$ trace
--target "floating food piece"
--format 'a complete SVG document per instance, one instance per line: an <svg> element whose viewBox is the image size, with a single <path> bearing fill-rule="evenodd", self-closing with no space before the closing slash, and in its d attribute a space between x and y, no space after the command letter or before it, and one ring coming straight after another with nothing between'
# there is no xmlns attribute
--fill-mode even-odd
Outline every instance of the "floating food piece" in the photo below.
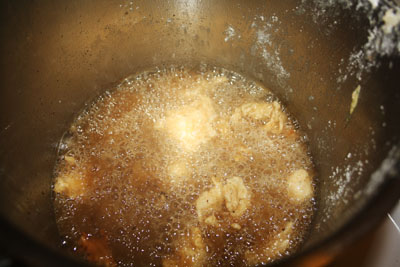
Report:
<svg viewBox="0 0 400 267"><path fill-rule="evenodd" d="M313 194L313 189L311 177L309 176L308 172L303 169L299 169L301 170L297 170L290 175L288 179L288 194L290 199L295 202L300 203L301 203L308 200L312 198Z"/></svg>
<svg viewBox="0 0 400 267"><path fill-rule="evenodd" d="M208 97L199 95L197 100L188 105L183 106L175 110L169 111L164 119L156 123L155 128L165 131L167 134L178 142L181 148L189 152L197 150L200 145L215 136L216 133L212 126L212 123L216 115L211 101Z"/></svg>
<svg viewBox="0 0 400 267"><path fill-rule="evenodd" d="M232 222L231 227L237 230L240 230L241 228L241 226L237 223L233 223Z"/></svg>
<svg viewBox="0 0 400 267"><path fill-rule="evenodd" d="M247 103L237 108L231 118L231 122L235 123L244 120L250 120L260 122L264 127L267 131L272 133L277 134L281 133L287 121L287 117L282 110L281 106L278 102L274 101L275 102L259 102Z"/></svg>
<svg viewBox="0 0 400 267"><path fill-rule="evenodd" d="M64 159L68 164L72 165L75 165L76 161L74 157L72 156L70 156L66 155L65 157L64 155Z"/></svg>
<svg viewBox="0 0 400 267"><path fill-rule="evenodd" d="M84 176L80 170L76 166L76 161L74 157L65 155L64 158L66 165L68 168L67 170L59 174L55 181L54 187L54 191L57 193L62 194L68 197L73 199L78 197L82 197L85 193L86 187L86 181ZM75 168L71 168L72 165Z"/></svg>
<svg viewBox="0 0 400 267"><path fill-rule="evenodd" d="M352 99L350 109L350 114L351 116L354 111L358 103L360 92L361 90L361 86L360 85L353 91L352 95Z"/></svg>
<svg viewBox="0 0 400 267"><path fill-rule="evenodd" d="M214 181L214 187L209 190L202 193L196 201L196 209L199 221L204 222L209 222L213 225L215 223L214 218L206 219L214 215L215 212L220 211L223 206L224 198L222 192L222 185L220 182Z"/></svg>
<svg viewBox="0 0 400 267"><path fill-rule="evenodd" d="M241 178L239 177L234 177L227 180L225 185L223 185L219 182L214 181L215 186L209 190L202 193L196 201L196 209L199 220L200 221L212 226L218 226L219 223L214 213L221 211L225 207L229 212L230 216L235 217L233 218L242 216L247 209L250 203L250 195ZM236 229L238 224L235 223Z"/></svg>
<svg viewBox="0 0 400 267"><path fill-rule="evenodd" d="M215 215L211 215L207 217L204 221L204 223L206 223L208 225L216 227L220 226L220 224L218 220Z"/></svg>
<svg viewBox="0 0 400 267"><path fill-rule="evenodd" d="M241 178L239 177L234 177L226 181L228 182L224 186L222 191L224 196L226 208L229 210L231 216L236 217L240 217L247 209L250 203L250 195Z"/></svg>
<svg viewBox="0 0 400 267"><path fill-rule="evenodd" d="M391 8L387 10L386 11L382 19L384 23L383 22L382 29L386 35L392 33L393 29L395 29L400 23L400 16L397 8Z"/></svg>
<svg viewBox="0 0 400 267"><path fill-rule="evenodd" d="M81 174L77 171L73 170L68 173L64 174L61 175L56 178L56 181L54 187L54 192L62 194L73 199L78 197L82 197L85 193L85 187L86 189L85 181Z"/></svg>

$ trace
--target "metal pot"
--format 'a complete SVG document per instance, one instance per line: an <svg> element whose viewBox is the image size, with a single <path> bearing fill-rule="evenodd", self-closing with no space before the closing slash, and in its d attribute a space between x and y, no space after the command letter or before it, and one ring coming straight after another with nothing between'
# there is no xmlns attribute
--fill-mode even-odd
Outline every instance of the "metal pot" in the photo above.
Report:
<svg viewBox="0 0 400 267"><path fill-rule="evenodd" d="M382 28L378 21L392 6L381 0L377 8L370 3L361 8L350 1L327 2L314 0L308 1L215 1L207 0L133 1L119 0L55 1L44 0L40 1L1 1L0 93L0 246L14 256L34 265L47 266L77 265L79 261L70 258L62 252L53 213L51 186L58 142L77 113L95 96L117 84L122 78L153 67L174 64L196 66L202 63L228 68L257 80L276 93L307 134L318 174L318 208L307 240L298 253L277 263L310 266L327 263L341 250L375 225L397 201L400 195L400 159L399 136L400 92L398 88L400 64L396 49L397 42L396 25L391 28ZM380 35L368 38L376 25ZM392 47L383 46L388 37Z"/></svg>

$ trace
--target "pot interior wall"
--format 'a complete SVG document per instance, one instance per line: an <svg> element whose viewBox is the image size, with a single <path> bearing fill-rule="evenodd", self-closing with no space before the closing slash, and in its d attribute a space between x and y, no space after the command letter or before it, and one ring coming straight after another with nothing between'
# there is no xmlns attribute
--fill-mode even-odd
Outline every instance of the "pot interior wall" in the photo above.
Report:
<svg viewBox="0 0 400 267"><path fill-rule="evenodd" d="M397 63L382 62L382 67L363 72L361 80L357 78L358 69L351 67L351 55L360 50L367 37L367 21L347 10L341 10L340 16L325 17L321 23L315 23L310 5L297 1L98 1L2 1L1 8L2 19L0 53L0 214L28 234L51 247L58 242L51 200L52 174L58 142L77 113L95 96L117 84L122 78L149 68L176 65L198 66L202 64L221 66L241 73L258 80L277 94L307 134L318 174L318 209L306 246L312 245L331 234L352 217L373 194L368 190L372 173L379 167L393 145L398 143L399 130L396 114L399 114L399 92L396 88ZM359 85L361 89L358 105L350 117L351 94Z"/></svg>

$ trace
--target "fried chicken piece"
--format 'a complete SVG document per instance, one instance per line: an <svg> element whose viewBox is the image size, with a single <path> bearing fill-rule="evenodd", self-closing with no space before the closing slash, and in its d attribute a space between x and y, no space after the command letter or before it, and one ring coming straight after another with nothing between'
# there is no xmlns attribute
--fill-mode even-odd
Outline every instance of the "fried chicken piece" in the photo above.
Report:
<svg viewBox="0 0 400 267"><path fill-rule="evenodd" d="M303 169L299 169L292 173L289 177L287 181L288 185L287 189L288 191L288 195L291 200L296 203L301 203L308 200L312 198L313 194L313 191L312 180L310 176L307 171Z"/></svg>
<svg viewBox="0 0 400 267"><path fill-rule="evenodd" d="M77 171L71 171L71 172L64 174L61 175L56 178L56 181L54 187L54 192L62 194L73 199L78 197L82 197L84 195L85 191L85 183L83 179L82 180L82 175Z"/></svg>
<svg viewBox="0 0 400 267"><path fill-rule="evenodd" d="M69 170L60 174L55 180L54 189L55 192L66 196L73 199L78 197L82 197L85 193L86 189L86 184L85 177L80 169L76 167L71 169L69 166ZM65 156L64 159L67 164L71 165L75 165L75 159L70 156Z"/></svg>
<svg viewBox="0 0 400 267"><path fill-rule="evenodd" d="M250 203L250 194L244 184L242 179L239 177L234 177L229 179L228 179L224 185L220 182L214 181L214 187L202 193L196 201L196 209L199 220L200 221L212 226L218 226L219 222L215 216L216 213L221 211L225 206L233 218L241 217L247 209ZM234 228L239 229L240 225L234 223Z"/></svg>
<svg viewBox="0 0 400 267"><path fill-rule="evenodd" d="M219 211L222 209L224 200L222 188L223 188L222 183L218 182L214 180L214 187L209 190L202 193L196 201L196 209L198 217L200 222L205 222L211 225L217 225L217 222L214 213Z"/></svg>
<svg viewBox="0 0 400 267"><path fill-rule="evenodd" d="M286 114L282 111L282 107L278 102L274 101L275 102L258 102L248 103L244 104L238 108L236 108L234 113L231 118L231 122L235 123L239 122L243 120L248 121L253 121L261 123L265 129L265 130L274 134L280 134L285 126L287 119Z"/></svg>
<svg viewBox="0 0 400 267"><path fill-rule="evenodd" d="M239 177L234 177L229 179L228 179L222 190L223 192L226 208L228 209L232 217L240 217L247 209L250 203L250 195L241 178Z"/></svg>
<svg viewBox="0 0 400 267"><path fill-rule="evenodd" d="M212 123L216 115L210 98L202 95L199 95L195 101L188 105L185 105L177 109L167 112L166 117L155 124L155 128L163 131L178 142L180 147L186 151L191 152L197 150L200 145L210 140L216 133L212 126Z"/></svg>

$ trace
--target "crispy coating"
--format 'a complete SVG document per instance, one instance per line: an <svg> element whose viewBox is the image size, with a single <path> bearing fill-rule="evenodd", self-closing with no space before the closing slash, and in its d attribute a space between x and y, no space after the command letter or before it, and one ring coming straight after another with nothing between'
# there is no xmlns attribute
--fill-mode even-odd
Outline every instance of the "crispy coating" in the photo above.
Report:
<svg viewBox="0 0 400 267"><path fill-rule="evenodd" d="M283 111L281 106L278 102L274 101L275 102L260 102L246 103L235 109L235 111L231 118L231 122L234 123L242 121L254 121L262 124L267 132L270 132L274 134L279 134L282 132L287 121L287 117Z"/></svg>
<svg viewBox="0 0 400 267"><path fill-rule="evenodd" d="M216 221L214 213L220 211L223 205L224 199L222 192L223 184L214 180L214 187L209 190L202 193L196 201L196 209L198 217L200 222L204 222L205 221L211 223L211 225L215 225ZM214 218L206 219L214 215Z"/></svg>
<svg viewBox="0 0 400 267"><path fill-rule="evenodd" d="M72 199L79 197L85 196L86 187L86 183L84 175L82 170L75 166L73 168L69 167L76 164L75 159L71 156L64 156L65 164L70 165L66 172L62 172L56 178L54 186L54 190L55 192L63 195Z"/></svg>
<svg viewBox="0 0 400 267"><path fill-rule="evenodd" d="M243 180L239 177L234 177L227 180L226 184L223 188L223 193L226 207L229 211L232 217L240 217L247 209L250 203L250 195L247 189L244 184Z"/></svg>
<svg viewBox="0 0 400 267"><path fill-rule="evenodd" d="M177 109L167 112L166 117L156 123L155 128L166 132L168 136L174 139L179 145L183 149L188 152L196 151L200 145L208 141L217 134L212 126L212 123L216 115L210 98L202 95L198 95L196 100L189 105L185 105Z"/></svg>
<svg viewBox="0 0 400 267"><path fill-rule="evenodd" d="M226 209L231 217L236 218L242 216L248 208L250 204L250 194L240 177L234 177L227 180L225 184L223 184L214 180L214 187L209 190L202 193L196 201L196 209L199 221L212 226L218 226L219 222L214 214L220 211ZM236 223L232 226L238 230L241 226Z"/></svg>
<svg viewBox="0 0 400 267"><path fill-rule="evenodd" d="M296 203L301 203L310 199L313 195L313 191L312 180L310 176L307 171L303 169L300 169L295 171L289 176L288 181L287 180L288 184L287 191L288 189L288 195L291 200Z"/></svg>

